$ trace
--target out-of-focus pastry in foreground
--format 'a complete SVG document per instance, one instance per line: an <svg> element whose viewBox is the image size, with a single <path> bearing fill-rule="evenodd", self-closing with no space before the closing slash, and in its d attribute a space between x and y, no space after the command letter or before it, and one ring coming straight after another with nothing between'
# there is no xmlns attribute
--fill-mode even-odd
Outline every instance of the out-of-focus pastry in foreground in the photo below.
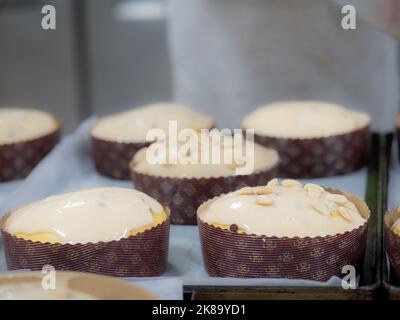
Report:
<svg viewBox="0 0 400 320"><path fill-rule="evenodd" d="M147 290L135 285L131 284L112 278L103 276L72 272L63 272L57 271L52 275L45 273L35 272L11 273L0 275L0 300L154 300L158 298ZM44 277L48 277L49 281L45 281L46 285L43 287ZM49 282L54 280L54 284Z"/></svg>

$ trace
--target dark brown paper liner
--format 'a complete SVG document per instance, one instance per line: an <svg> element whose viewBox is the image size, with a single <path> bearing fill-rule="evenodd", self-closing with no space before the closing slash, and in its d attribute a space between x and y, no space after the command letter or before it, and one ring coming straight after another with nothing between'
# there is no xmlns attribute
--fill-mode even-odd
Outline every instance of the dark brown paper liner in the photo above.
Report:
<svg viewBox="0 0 400 320"><path fill-rule="evenodd" d="M248 175L243 175L226 177L204 178L176 178L162 177L139 173L132 170L132 178L135 188L153 197L171 210L171 222L174 224L188 224L193 225L197 223L196 216L197 208L204 202L216 196L236 190L246 186L250 186L265 185L268 181L277 176L277 165L271 168Z"/></svg>
<svg viewBox="0 0 400 320"><path fill-rule="evenodd" d="M8 215L2 219L1 230L7 266L9 270L28 269L34 271L41 270L44 265L51 265L57 270L86 272L121 277L148 277L161 275L166 267L168 253L169 235L169 218L160 225L136 235L116 241L81 244L55 244L35 242L14 237L3 229Z"/></svg>
<svg viewBox="0 0 400 320"><path fill-rule="evenodd" d="M209 275L213 277L258 278L275 278L298 279L321 281L327 281L333 276L343 277L342 266L351 265L357 268L361 262L365 251L367 232L367 223L354 230L345 233L332 236L318 237L295 237L291 238L285 237L272 237L235 233L212 226L204 222L198 217L199 232L203 256L206 269ZM366 205L361 206L365 212ZM355 198L347 194L347 197Z"/></svg>
<svg viewBox="0 0 400 320"><path fill-rule="evenodd" d="M279 138L273 137L263 136L255 134L255 142L270 148L274 149L278 152L280 157L279 176L290 178L312 178L332 176L345 174L359 169L366 165L369 157L370 147L370 135L369 126L344 134L324 138L302 139Z"/></svg>
<svg viewBox="0 0 400 320"><path fill-rule="evenodd" d="M400 213L399 209L393 209L386 213L384 217L384 235L386 243L386 248L390 263L395 272L398 280L400 278L400 237L394 233L391 229L391 227L396 220L400 217Z"/></svg>
<svg viewBox="0 0 400 320"><path fill-rule="evenodd" d="M100 139L93 136L91 137L92 143L92 152L97 172L103 175L116 179L130 180L130 173L129 164L137 151L149 145L148 143L144 142L130 143L109 141Z"/></svg>
<svg viewBox="0 0 400 320"><path fill-rule="evenodd" d="M110 277L85 273L73 272L60 272L60 271L55 274L56 280L56 284L61 283L67 288L90 296L102 300L155 300L159 298L147 290L138 286ZM0 286L14 284L14 285L25 284L30 284L36 286L36 289L42 289L43 291L42 283L44 275L40 272L17 272L0 275ZM36 296L32 296L31 299L35 300Z"/></svg>
<svg viewBox="0 0 400 320"><path fill-rule="evenodd" d="M0 144L0 182L8 181L25 178L34 168L53 148L59 140L61 130L58 123L56 131L41 137L31 140L16 143L6 144Z"/></svg>

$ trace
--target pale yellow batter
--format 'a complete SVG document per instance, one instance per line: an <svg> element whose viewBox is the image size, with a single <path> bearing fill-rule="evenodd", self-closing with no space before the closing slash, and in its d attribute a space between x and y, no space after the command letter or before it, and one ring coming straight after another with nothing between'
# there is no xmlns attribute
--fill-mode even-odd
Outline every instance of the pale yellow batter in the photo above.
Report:
<svg viewBox="0 0 400 320"><path fill-rule="evenodd" d="M157 103L102 118L92 127L92 136L109 141L132 142L141 142L146 141L146 135L150 129L157 128L164 130L168 135L169 125L169 121L177 121L177 130L188 128L199 130L205 128L210 128L214 126L214 120L210 117L202 115L182 105L171 103Z"/></svg>
<svg viewBox="0 0 400 320"><path fill-rule="evenodd" d="M278 164L279 157L276 151L245 140L235 143L238 141L229 137L224 137L220 134L220 140L216 143L212 142L211 135L216 132L215 130L207 136L209 142L206 143L199 137L196 144L190 145L186 141L176 147L169 144L164 148L164 142L156 142L149 147L141 149L135 156L131 164L132 170L139 173L165 177L184 178L200 178L230 176L241 174L250 174L260 170L269 169ZM160 163L153 163L149 158L148 152L151 147L154 150L158 150L156 158L160 160ZM241 156L234 156L239 149ZM184 149L184 145L190 147ZM176 162L171 154L175 156ZM237 170L242 168L242 172Z"/></svg>
<svg viewBox="0 0 400 320"><path fill-rule="evenodd" d="M51 197L16 209L12 211L5 223L5 230L15 236L28 240L53 243L83 243L118 240L157 226L167 219L167 214L159 203L145 194L136 190L119 188L97 188L68 193Z"/></svg>
<svg viewBox="0 0 400 320"><path fill-rule="evenodd" d="M37 110L29 109L5 108L0 108L0 144L7 144L20 142L37 138L44 136L53 132L59 127L58 123L53 116L45 112Z"/></svg>
<svg viewBox="0 0 400 320"><path fill-rule="evenodd" d="M256 110L243 120L242 127L248 129L254 129L257 134L266 136L288 138L309 138L326 137L350 132L368 126L371 121L369 115L363 112L352 111L341 106L331 103L319 101L283 101L269 104Z"/></svg>
<svg viewBox="0 0 400 320"><path fill-rule="evenodd" d="M284 180L281 184L275 179L270 181L268 185L253 188L249 187L228 194L210 201L198 208L198 214L201 220L215 226L237 232L260 235L283 237L310 237L340 234L358 228L366 222L355 205L343 195L330 193L320 186L313 184L303 185L295 180Z"/></svg>

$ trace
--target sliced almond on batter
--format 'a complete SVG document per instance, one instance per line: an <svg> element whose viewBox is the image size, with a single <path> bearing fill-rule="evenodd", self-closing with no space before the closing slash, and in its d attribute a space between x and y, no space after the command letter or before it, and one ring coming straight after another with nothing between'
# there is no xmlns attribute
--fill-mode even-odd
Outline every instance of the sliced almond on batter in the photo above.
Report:
<svg viewBox="0 0 400 320"><path fill-rule="evenodd" d="M341 207L340 206L338 210L342 218L349 222L353 221L352 220L352 217L347 208Z"/></svg>
<svg viewBox="0 0 400 320"><path fill-rule="evenodd" d="M313 198L319 198L325 190L320 186L315 184L309 183L305 185L304 188L307 192L310 197Z"/></svg>
<svg viewBox="0 0 400 320"><path fill-rule="evenodd" d="M258 195L256 199L256 203L259 205L261 205L268 206L273 205L274 201L273 197L270 195Z"/></svg>
<svg viewBox="0 0 400 320"><path fill-rule="evenodd" d="M237 167L242 167L246 165L246 163L247 163L245 158L241 158L239 159L235 159L235 161L234 162Z"/></svg>
<svg viewBox="0 0 400 320"><path fill-rule="evenodd" d="M259 187L255 187L253 188L254 192L258 195L261 195L272 194L273 192L269 187L265 186L261 186Z"/></svg>
<svg viewBox="0 0 400 320"><path fill-rule="evenodd" d="M339 205L345 205L348 201L346 197L342 195L338 194L328 194L326 197L326 199L334 202Z"/></svg>
<svg viewBox="0 0 400 320"><path fill-rule="evenodd" d="M275 178L271 180L267 183L267 187L277 186L279 184L279 180L276 178Z"/></svg>
<svg viewBox="0 0 400 320"><path fill-rule="evenodd" d="M295 187L302 187L302 185L299 181L291 179L287 179L282 181L282 186L290 188Z"/></svg>
<svg viewBox="0 0 400 320"><path fill-rule="evenodd" d="M245 187L239 190L239 192L240 195L254 195L255 193L253 189L254 188L249 187Z"/></svg>
<svg viewBox="0 0 400 320"><path fill-rule="evenodd" d="M343 207L339 207L336 211L331 212L331 216L334 218L340 217L341 218L349 222L353 221L351 216L347 210L347 209Z"/></svg>
<svg viewBox="0 0 400 320"><path fill-rule="evenodd" d="M310 206L317 212L320 214L325 216L329 216L330 213L328 208L326 204L321 201L319 201L316 199L312 199L310 202Z"/></svg>

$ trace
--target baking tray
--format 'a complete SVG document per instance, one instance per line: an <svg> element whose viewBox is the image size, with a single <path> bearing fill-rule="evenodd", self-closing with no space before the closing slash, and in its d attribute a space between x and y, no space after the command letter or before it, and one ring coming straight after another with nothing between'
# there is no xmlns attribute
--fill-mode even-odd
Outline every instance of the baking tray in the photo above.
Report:
<svg viewBox="0 0 400 320"><path fill-rule="evenodd" d="M184 295L185 299L199 300L216 299L228 300L237 299L243 300L248 299L286 300L290 299L309 300L372 300L382 297L381 283L382 279L382 219L386 201L383 196L387 194L384 189L387 185L385 181L387 174L383 155L386 150L386 136L382 136L374 133L371 138L372 144L371 155L367 171L367 178L365 196L365 200L371 210L365 255L360 276L359 285L356 289L345 290L340 287L307 287L301 286L297 287L283 286L184 286Z"/></svg>
<svg viewBox="0 0 400 320"><path fill-rule="evenodd" d="M346 291L339 288L341 279L337 278L324 283L312 281L277 279L249 279L215 278L209 277L204 268L198 236L198 229L194 226L183 226L175 225L171 226L170 253L167 269L160 279L170 277L182 279L187 299L203 299L210 298L227 299L264 298L285 299L289 298L308 299L373 299L379 283L375 261L377 247L376 242L376 215L380 193L376 192L379 179L379 159L378 155L381 147L379 135L373 135L373 155L369 167L359 171L345 176L311 180L313 182L342 190L366 198L372 212L368 237L367 251L361 276L359 289ZM54 151L48 156L16 190L8 195L1 207L2 214L22 204L40 199L47 196L81 188L100 186L108 186L133 187L129 181L118 181L100 176L95 170L90 151L90 140L87 135L93 119L89 119L80 126L75 133L64 138ZM0 270L6 270L4 259L0 258ZM69 171L59 164L67 163Z"/></svg>
<svg viewBox="0 0 400 320"><path fill-rule="evenodd" d="M384 213L387 209L391 209L400 205L400 203L397 196L390 192L397 190L397 184L400 177L400 172L399 155L400 151L398 148L397 141L392 133L385 134L383 143L385 152L382 155L382 164L384 172L384 181L381 183L387 186L384 190L384 203L385 207ZM391 300L400 300L400 281L396 278L386 254L386 247L384 237L381 238L383 252L381 261L382 267L382 283L384 291L384 298ZM383 230L383 214L382 217L381 224Z"/></svg>

